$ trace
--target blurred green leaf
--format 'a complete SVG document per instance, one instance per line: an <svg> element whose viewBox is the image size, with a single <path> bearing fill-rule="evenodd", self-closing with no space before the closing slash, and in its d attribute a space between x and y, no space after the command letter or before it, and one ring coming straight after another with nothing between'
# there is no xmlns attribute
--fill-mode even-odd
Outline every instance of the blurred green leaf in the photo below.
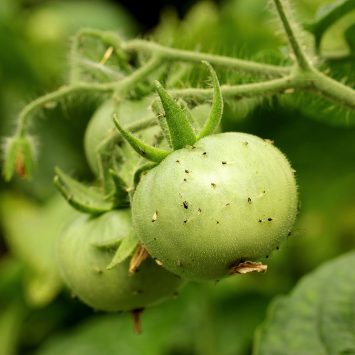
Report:
<svg viewBox="0 0 355 355"><path fill-rule="evenodd" d="M341 18L346 15L350 12L355 9L355 0L337 0L322 6L318 10L314 22L305 26L314 34L315 40L316 48L319 49L322 37L325 32L337 21Z"/></svg>
<svg viewBox="0 0 355 355"><path fill-rule="evenodd" d="M254 354L271 354L275 355L292 354L314 355L319 354L355 354L355 316L354 312L355 300L355 253L354 251L325 264L315 271L303 278L289 296L276 299L269 309L268 317L256 335L254 347Z"/></svg>
<svg viewBox="0 0 355 355"><path fill-rule="evenodd" d="M2 309L0 315L0 355L15 355L16 351L18 338L21 330L22 323L24 316L25 309L22 303L16 299L13 299L5 305L3 304L1 305Z"/></svg>
<svg viewBox="0 0 355 355"><path fill-rule="evenodd" d="M60 278L55 256L55 250L54 250L56 239L63 227L75 216L76 212L58 195L46 205L43 208L23 197L9 194L1 196L0 203L0 221L4 229L6 240L12 252L27 266L26 271L26 289L27 301L34 306L43 306L49 302L54 298L61 288L62 282Z"/></svg>

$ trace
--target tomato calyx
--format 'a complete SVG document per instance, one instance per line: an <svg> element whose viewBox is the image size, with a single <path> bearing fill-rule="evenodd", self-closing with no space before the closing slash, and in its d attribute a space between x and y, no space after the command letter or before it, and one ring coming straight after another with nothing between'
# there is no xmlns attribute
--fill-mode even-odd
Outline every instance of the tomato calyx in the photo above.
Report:
<svg viewBox="0 0 355 355"><path fill-rule="evenodd" d="M157 115L158 121L164 135L170 146L171 150L162 149L146 144L122 127L118 119L117 115L114 115L114 123L122 135L135 151L143 157L155 163L159 163L174 151L181 149L188 146L192 146L200 139L213 133L220 123L223 111L223 100L219 83L217 76L213 68L207 61L202 62L209 70L212 80L214 91L212 104L209 116L206 121L200 132L196 133L191 121L191 114L186 107L182 107L163 87L159 82L156 82L156 89L160 99L164 112Z"/></svg>
<svg viewBox="0 0 355 355"><path fill-rule="evenodd" d="M116 208L123 208L129 206L128 188L122 178L115 172L111 170L110 174L112 178L113 185L112 189L109 193L105 193L99 189L91 186L88 186L76 180L65 173L60 168L55 168L56 174L54 179L54 183L58 190L72 207L82 212L92 214L98 214L107 212Z"/></svg>

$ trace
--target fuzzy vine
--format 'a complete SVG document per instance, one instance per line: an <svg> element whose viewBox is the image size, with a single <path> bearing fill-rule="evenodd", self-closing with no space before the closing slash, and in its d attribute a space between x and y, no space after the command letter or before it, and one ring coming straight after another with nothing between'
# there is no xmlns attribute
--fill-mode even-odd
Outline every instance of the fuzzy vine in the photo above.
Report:
<svg viewBox="0 0 355 355"><path fill-rule="evenodd" d="M83 29L77 33L72 42L71 53L72 60L69 84L62 87L33 101L23 108L19 114L15 135L6 141L4 152L4 165L3 170L5 179L10 180L15 172L24 177L28 177L31 173L35 152L31 139L30 122L37 117L36 112L51 103L58 102L66 97L83 93L108 96L117 101L129 99L130 92L146 81L150 82L152 92L153 82L170 63L177 62L189 63L195 65L203 61L214 67L217 73L221 68L251 74L254 82L238 85L221 85L219 90L224 99L237 100L254 97L266 97L272 95L297 92L311 92L351 111L355 111L355 90L321 72L315 61L311 60L303 47L301 28L292 17L287 0L272 0L274 6L294 57L293 65L289 66L272 65L244 59L168 47L154 42L142 39L136 39L124 41L114 32L89 29ZM79 67L84 63L80 59L80 49L85 38L92 38L99 41L107 48L99 63L89 63L89 68L110 73L105 64L111 56L115 56L120 66L122 74L112 75L112 80L105 82L85 82L81 77ZM167 92L168 97L181 98L186 101L205 102L216 96L216 85L212 88L170 88ZM121 135L117 132L101 145L101 152ZM122 134L126 134L132 127L122 128L116 119L116 125ZM157 88L159 96L164 95L165 90L159 84ZM182 109L180 114L187 130L188 124ZM189 139L193 141L192 130ZM176 148L181 143L175 142ZM148 118L150 125L153 119ZM141 129L138 124L137 130Z"/></svg>

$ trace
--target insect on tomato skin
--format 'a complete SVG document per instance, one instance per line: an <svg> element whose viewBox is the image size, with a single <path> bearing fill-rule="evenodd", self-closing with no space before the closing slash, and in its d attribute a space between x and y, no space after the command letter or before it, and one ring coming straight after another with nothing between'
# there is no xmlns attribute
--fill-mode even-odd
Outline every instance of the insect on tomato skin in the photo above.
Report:
<svg viewBox="0 0 355 355"><path fill-rule="evenodd" d="M187 278L199 280L218 279L227 275L232 267L243 261L249 260L253 261L263 258L279 246L293 226L297 212L297 189L293 171L285 156L269 142L249 134L231 132L209 136L200 140L193 146L175 151L142 178L134 195L132 206L133 221L136 232L149 253L160 260L166 269Z"/></svg>
<svg viewBox="0 0 355 355"><path fill-rule="evenodd" d="M112 211L96 217L84 215L75 220L60 237L57 244L57 257L62 277L75 295L85 303L95 309L105 311L128 311L142 308L156 303L174 294L182 282L180 278L170 273L155 263L153 259L149 258L143 262L138 271L132 275L128 273L129 263L129 258L112 269L106 269L114 254L115 250L98 248L96 244L123 237L129 233L131 228L130 209Z"/></svg>

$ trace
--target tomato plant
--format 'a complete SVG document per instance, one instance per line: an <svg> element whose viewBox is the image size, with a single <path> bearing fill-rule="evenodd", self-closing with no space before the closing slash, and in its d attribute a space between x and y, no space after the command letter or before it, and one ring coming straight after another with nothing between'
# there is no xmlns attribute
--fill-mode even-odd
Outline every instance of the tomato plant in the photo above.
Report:
<svg viewBox="0 0 355 355"><path fill-rule="evenodd" d="M71 292L92 308L108 312L137 311L171 296L185 280L217 280L238 274L271 271L257 279L252 276L230 277L221 284L215 300L211 286L205 286L204 298L197 291L191 299L202 309L195 313L181 305L171 318L175 320L182 314L181 323L189 324L183 347L195 348L198 354L243 353L223 346L225 334L234 333L236 315L262 304L250 327L254 329L271 296L289 290L300 276L313 266L342 248L353 234L352 170L342 177L330 162L338 155L339 165L352 155L353 149L344 143L353 138L342 131L333 134L310 124L302 128L307 115L343 128L354 124L353 55L353 2L349 0L338 1L301 23L295 19L287 0L272 0L274 13L262 9L258 0L225 5L220 13L210 4L199 4L182 23L171 14L150 39L124 39L117 32L82 28L71 41L68 82L58 89L32 101L20 111L14 135L4 141L4 180L10 180L16 175L28 179L41 159L42 147L35 133L38 112L46 113L54 106L65 108L68 99L75 106L89 101L97 107L78 140L83 137L83 156L93 174L81 176L74 168L69 175L59 167L55 168L54 183L67 203L83 214L62 231L56 245L59 269ZM334 236L338 225L344 226L336 242L309 247L312 243L306 238L290 238L304 228L308 234ZM209 311L222 306L227 299L224 319L215 321ZM193 330L205 324L203 342L193 338ZM331 180L342 178L343 189L338 198ZM302 213L305 190L315 192L317 198L306 200L306 212ZM335 29L341 32L342 41L323 38ZM261 333L271 350L274 331ZM220 40L226 48L205 50L210 39L217 48ZM328 206L327 218L317 213L319 205ZM285 36L276 35L276 26L283 29ZM296 347L297 351L306 353L307 346ZM278 317L270 327L278 329ZM243 57L242 44L249 40ZM313 3L302 15L316 8ZM178 346L172 353L184 353ZM280 301L280 311L288 308ZM312 173L304 175L305 165ZM283 245L282 253L273 253ZM278 23L269 21L277 15ZM162 341L159 352L167 345ZM200 41L202 50L195 50ZM216 340L210 334L219 334Z"/></svg>

